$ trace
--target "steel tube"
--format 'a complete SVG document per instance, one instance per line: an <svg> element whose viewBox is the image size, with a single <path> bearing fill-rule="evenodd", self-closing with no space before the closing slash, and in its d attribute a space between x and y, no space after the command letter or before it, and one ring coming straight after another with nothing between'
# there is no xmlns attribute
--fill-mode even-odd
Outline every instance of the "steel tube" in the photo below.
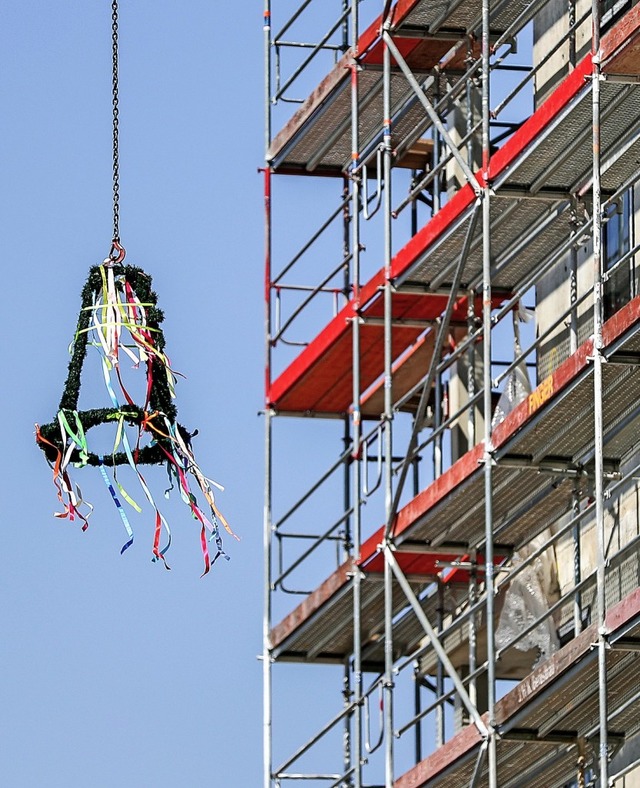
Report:
<svg viewBox="0 0 640 788"><path fill-rule="evenodd" d="M440 120L437 113L408 66L387 30L383 30L383 39L389 48L405 77L415 93L418 99L425 109L429 117L461 168L466 178L477 194L481 194L482 189L474 174L460 153L444 125Z"/></svg>
<svg viewBox="0 0 640 788"><path fill-rule="evenodd" d="M480 734L484 737L488 737L490 732L476 708L472 703L463 682L458 674L441 643L437 633L434 629L416 597L414 592L397 562L390 545L386 544L384 548L386 560L386 565L390 567L405 596L413 609L419 622L430 640L430 644L434 649L469 713Z"/></svg>
<svg viewBox="0 0 640 788"><path fill-rule="evenodd" d="M448 692L444 693L428 706L423 709L419 709L416 713L413 718L409 720L406 724L394 731L394 736L399 739L409 730L413 727L419 728L418 723L431 713L436 710L445 703L452 704L456 692L455 688L451 688ZM428 687L433 691L435 687ZM416 762L422 759L417 758Z"/></svg>
<svg viewBox="0 0 640 788"><path fill-rule="evenodd" d="M294 763L330 731L349 714L353 711L353 703L344 708L318 731L303 745L299 748L285 761L275 770L274 775L281 776L284 771Z"/></svg>
<svg viewBox="0 0 640 788"><path fill-rule="evenodd" d="M353 256L353 276L351 284L354 302L354 317L352 321L352 396L353 402L352 425L353 541L353 553L357 558L360 553L362 537L361 514L361 497L362 475L361 448L362 435L360 406L361 392L360 367L360 325L358 312L360 280L360 213L361 203L360 186L361 174L356 171L359 163L359 112L358 65L354 58L351 67L351 141L352 159L351 184L351 252ZM352 761L354 788L362 788L363 742L362 698L363 692L361 616L362 594L362 572L356 567L353 576L352 584L353 590L353 713L354 731L352 745L353 760ZM352 2L349 16L352 45L357 48L359 28L358 2Z"/></svg>
<svg viewBox="0 0 640 788"><path fill-rule="evenodd" d="M384 436L385 475L384 482L385 506L385 516L388 520L393 502L392 448L392 358L391 347L393 326L391 279L392 246L391 163L391 61L387 21L383 19L383 119L384 213L383 231L385 280L384 287ZM385 759L385 787L392 788L394 781L394 743L393 728L394 684L393 667L394 663L393 640L393 576L386 561L384 570L385 632L384 656L385 660L385 677L383 693L383 708L384 714L383 727Z"/></svg>
<svg viewBox="0 0 640 788"><path fill-rule="evenodd" d="M573 552L574 576L574 584L577 588L581 579L581 542L580 529L578 523L572 528ZM577 635L582 629L582 604L580 591L576 591L574 595L574 635ZM572 499L572 514L574 518L580 513L580 499L579 492L577 489L573 491Z"/></svg>
<svg viewBox="0 0 640 788"><path fill-rule="evenodd" d="M496 676L495 658L496 654L494 624L495 602L493 550L493 527L492 482L493 454L491 421L492 417L492 380L491 357L492 333L491 240L491 220L490 209L491 191L489 183L490 147L490 0L482 0L482 165L483 187L482 196L483 240L482 251L483 335L484 429L484 453L485 537L485 580L487 647L487 686L488 726L490 733L488 739L488 778L489 788L498 788L496 739L494 731L495 725Z"/></svg>
<svg viewBox="0 0 640 788"><path fill-rule="evenodd" d="M441 702L436 709L436 745L439 747L443 745L445 741L445 722L444 707ZM443 629L444 625L444 590L442 582L438 577L437 584L437 594L438 598L437 617L436 627L439 636ZM439 659L436 666L436 695L439 700L444 693L444 687L445 671L442 663Z"/></svg>
<svg viewBox="0 0 640 788"><path fill-rule="evenodd" d="M298 6L295 12L292 14L284 25L276 35L274 40L279 40L287 31L295 21L299 18L302 13L310 4L313 0L303 0Z"/></svg>
<svg viewBox="0 0 640 788"><path fill-rule="evenodd" d="M263 788L271 788L272 758L272 689L270 641L271 618L272 524L272 457L271 442L272 434L271 411L267 409L265 417L263 544L263 619L262 625L263 731ZM271 383L271 287L272 227L271 198L271 172L267 161L264 174L265 246L264 302L265 344L265 394L269 391ZM264 47L264 140L265 160L271 140L271 0L265 0L264 5L263 43Z"/></svg>
<svg viewBox="0 0 640 788"><path fill-rule="evenodd" d="M277 342L298 316L308 305L315 297L318 293L323 291L328 282L333 278L344 268L347 261L343 260L325 277L293 311L289 317L279 329L272 339L272 343Z"/></svg>
<svg viewBox="0 0 640 788"><path fill-rule="evenodd" d="M593 358L594 370L594 462L595 484L594 488L597 538L597 597L599 705L599 777L601 786L608 786L608 702L606 652L607 646L605 622L606 612L605 582L606 542L604 514L603 451L603 385L602 289L603 285L602 246L602 226L600 140L600 0L592 0L592 123L593 169L592 191L593 195L593 262L594 296L593 314L594 324Z"/></svg>
<svg viewBox="0 0 640 788"><path fill-rule="evenodd" d="M282 98L284 93L293 83L315 57L318 52L324 49L326 43L330 38L349 16L348 8L339 18L318 43L314 47L309 55L293 72L283 85L278 84L274 98L277 100Z"/></svg>
<svg viewBox="0 0 640 788"><path fill-rule="evenodd" d="M345 197L342 201L329 217L311 237L291 259L274 279L272 284L276 285L280 282L282 278L308 250L313 244L333 222L344 210L350 199Z"/></svg>
<svg viewBox="0 0 640 788"><path fill-rule="evenodd" d="M341 524L345 523L354 510L353 507L343 514L323 535L316 539L312 545L304 552L277 577L273 580L272 585L274 589L300 565L312 555L318 547L320 547L333 533Z"/></svg>

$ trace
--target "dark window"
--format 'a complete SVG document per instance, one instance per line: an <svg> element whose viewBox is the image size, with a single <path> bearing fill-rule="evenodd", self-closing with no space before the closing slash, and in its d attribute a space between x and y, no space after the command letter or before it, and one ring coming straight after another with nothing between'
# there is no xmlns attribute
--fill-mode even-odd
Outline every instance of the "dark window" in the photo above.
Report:
<svg viewBox="0 0 640 788"><path fill-rule="evenodd" d="M611 271L610 276L604 287L604 318L607 319L629 301L633 295L634 269L634 262L633 257L622 262L613 270L614 266L628 253L632 246L631 230L632 226L633 208L632 190L628 190L620 198L616 205L610 206L608 213L609 217L604 225L603 238L603 259L605 271Z"/></svg>

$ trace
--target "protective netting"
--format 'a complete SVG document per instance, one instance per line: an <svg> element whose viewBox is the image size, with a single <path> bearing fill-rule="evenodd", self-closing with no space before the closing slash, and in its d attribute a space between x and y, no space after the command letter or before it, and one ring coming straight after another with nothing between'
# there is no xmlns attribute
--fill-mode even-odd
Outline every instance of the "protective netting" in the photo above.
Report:
<svg viewBox="0 0 640 788"><path fill-rule="evenodd" d="M516 575L507 588L495 638L498 649L504 649L517 638L513 648L523 652L535 650L536 654L534 665L543 661L559 648L559 643L553 618L548 613L550 605L558 598L559 592L555 554L554 548L550 547ZM514 345L514 359L522 359L507 376L505 386L493 415L492 422L493 427L502 422L516 406L527 399L532 389L525 361L522 355L520 336L520 322L528 322L532 317L530 312L521 306L513 315ZM551 533L545 531L512 556L512 564L514 569L551 537Z"/></svg>
<svg viewBox="0 0 640 788"><path fill-rule="evenodd" d="M495 635L497 649L504 649L523 633L527 632L515 642L513 647L519 651L526 652L534 649L536 653L532 667L542 662L558 649L559 643L553 618L548 612L551 604L557 600L559 592L555 556L555 551L551 547L523 569L512 581L506 591L497 629ZM519 552L514 553L512 560L513 569L518 566L543 542L548 541L551 535L547 532L540 535Z"/></svg>

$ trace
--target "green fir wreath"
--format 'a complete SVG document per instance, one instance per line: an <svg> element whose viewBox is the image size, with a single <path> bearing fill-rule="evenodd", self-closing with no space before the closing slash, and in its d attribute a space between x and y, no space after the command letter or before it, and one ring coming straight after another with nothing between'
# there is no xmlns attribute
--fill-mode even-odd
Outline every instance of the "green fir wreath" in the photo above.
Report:
<svg viewBox="0 0 640 788"><path fill-rule="evenodd" d="M142 406L129 404L121 408L107 407L78 411L82 372L87 353L92 306L103 285L102 266L92 266L81 294L81 307L78 319L71 358L69 362L67 375L58 410L70 415L76 412L85 433L95 426L110 423L122 417L128 424L141 426L149 412L157 412L166 416L169 421L175 422L178 410L172 400L166 376L153 374L147 412ZM130 284L141 302L146 304L146 325L153 332L155 348L162 353L167 343L161 327L165 315L157 305L157 294L152 290L152 278L140 268L130 265L115 264L113 268L114 276ZM49 461L55 461L56 451L64 449L57 417L52 421L39 427L39 435L48 442L37 440ZM160 447L169 448L167 439L156 434L154 444L140 448L137 454L137 463L143 465L158 464L166 462L166 456ZM106 465L122 465L128 462L126 453L119 452L101 457L90 451L84 464L95 466L102 462ZM181 425L177 425L184 438L189 439L192 435ZM75 450L71 460L76 463L79 459L79 451Z"/></svg>

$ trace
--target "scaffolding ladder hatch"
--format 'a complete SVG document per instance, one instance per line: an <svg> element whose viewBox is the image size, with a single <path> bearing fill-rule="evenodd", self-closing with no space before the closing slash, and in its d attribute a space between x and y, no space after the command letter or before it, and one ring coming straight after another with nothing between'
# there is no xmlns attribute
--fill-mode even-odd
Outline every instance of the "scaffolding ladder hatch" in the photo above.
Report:
<svg viewBox="0 0 640 788"><path fill-rule="evenodd" d="M496 464L493 469L494 541L515 548L543 529L571 506L572 492L584 466L578 461L585 456L588 463L593 427L592 420L584 416L592 406L592 340L587 340L493 430ZM468 552L459 545L481 546L484 534L484 478L481 464L485 447L481 442L471 449L398 512L392 529L401 564L418 584L425 584L439 561L454 560ZM605 457L615 463L633 446L640 423L640 295L617 312L603 325L604 354L610 361L603 368ZM272 630L271 638L276 658L306 659L317 628L322 629L326 653L340 660L349 653L351 642L349 631L353 610L347 591L353 566L345 563ZM378 608L383 585L372 578L382 570L380 547L385 533L382 526L362 544L358 565L368 576L362 586L363 608ZM419 556L409 550L403 555L403 543L421 542L434 549ZM518 506L514 505L513 484L519 485ZM449 580L466 581L466 573L460 573ZM446 553L448 544L457 546ZM626 358L630 363L615 363Z"/></svg>
<svg viewBox="0 0 640 788"><path fill-rule="evenodd" d="M496 726L500 734L497 741L497 767L500 784L509 784L518 778L518 784L559 786L575 777L578 754L576 746L579 737L596 739L598 735L598 651L593 647L599 637L595 622L547 659L495 704ZM608 644L607 661L610 731L613 738L633 734L638 727L637 702L632 702L637 693L637 671L640 664L640 652L615 647L627 638L637 638L640 633L640 588L636 590L609 609L605 622ZM394 788L424 788L428 786L469 785L476 769L483 741L474 725L468 725L457 733L439 749L421 761L394 782ZM487 763L485 758L478 772L478 788L488 785ZM592 752L597 752L597 741Z"/></svg>

